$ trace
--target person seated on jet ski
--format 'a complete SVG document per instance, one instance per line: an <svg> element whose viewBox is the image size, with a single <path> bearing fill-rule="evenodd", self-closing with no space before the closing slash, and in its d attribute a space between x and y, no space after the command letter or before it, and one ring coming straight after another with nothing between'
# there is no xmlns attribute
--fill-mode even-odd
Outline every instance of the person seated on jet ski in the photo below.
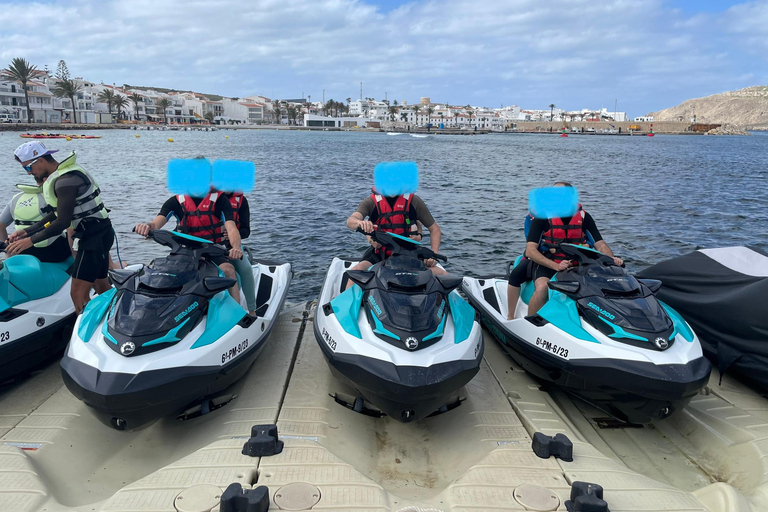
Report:
<svg viewBox="0 0 768 512"><path fill-rule="evenodd" d="M564 259L565 255L556 251L560 243L568 243L580 245L586 244L588 231L594 239L594 248L600 252L613 258L615 264L619 266L623 264L623 259L614 256L609 246L603 239L591 215L582 209L580 204L578 210L571 218L534 218L527 239L525 255L531 262L530 274L535 286L535 291L529 302L528 309L529 316L536 314L548 299L548 283L555 274L572 266L571 261ZM554 186L573 186L569 182L559 182ZM541 253L540 245L549 248L545 253Z"/></svg>
<svg viewBox="0 0 768 512"><path fill-rule="evenodd" d="M15 158L28 173L43 180L43 193L46 203L54 210L32 226L14 232L9 238L10 245L5 250L9 256L18 254L39 242L60 236L68 228L75 229L73 250L77 251L72 273L72 281L70 294L77 313L81 313L85 306L90 300L91 287L99 294L112 288L106 276L109 268L109 255L115 236L107 209L101 199L99 186L93 176L76 163L76 155L74 151L60 163L51 156L56 150L48 151L42 142L34 141L22 144L15 151Z"/></svg>
<svg viewBox="0 0 768 512"><path fill-rule="evenodd" d="M232 248L229 252L229 257L219 257L210 259L228 278L236 279L236 272L231 260L236 260L242 258L241 241L239 232L233 218L233 214L230 202L224 195L211 190L205 197L194 197L187 195L173 196L166 200L155 219L148 223L140 223L135 228L136 233L147 237L150 231L161 229L171 217L175 217L177 221L177 231L208 240L214 243L220 244L224 242L223 232L225 229ZM228 291L235 301L239 303L240 298L238 286L236 282ZM249 311L252 316L256 312Z"/></svg>
<svg viewBox="0 0 768 512"><path fill-rule="evenodd" d="M421 232L421 225L426 226L430 234L430 244L433 252L438 253L441 239L441 231L439 226L435 221L423 200L415 194L408 194L390 197L377 194L372 188L372 194L361 202L356 211L347 219L346 226L354 231L359 227L368 234L378 229L400 235L406 235L415 240L420 241L422 237ZM366 270L374 264L382 261L391 255L391 251L370 239L371 246L363 255L360 262L350 270ZM426 259L423 264L435 274L446 274L446 272L436 265L436 259ZM347 286L352 285L351 280Z"/></svg>
<svg viewBox="0 0 768 512"><path fill-rule="evenodd" d="M231 262L240 277L240 283L245 297L248 311L251 315L255 315L256 303L256 291L252 265L247 255L244 251L241 259L232 259ZM248 238L250 235L250 212L248 200L242 193L226 193L222 192L222 195L229 200L233 215L233 219L240 235L241 240ZM229 249L232 249L226 229L223 234L225 246Z"/></svg>
<svg viewBox="0 0 768 512"><path fill-rule="evenodd" d="M44 180L35 178L36 186L28 186L16 185L21 191L13 197L0 214L0 241L5 242L8 238L7 227L14 223L18 230L33 225L44 217L47 212L47 207L42 190ZM42 262L56 263L65 261L72 256L72 253L68 237L63 232L59 236L39 242L19 253L34 256Z"/></svg>

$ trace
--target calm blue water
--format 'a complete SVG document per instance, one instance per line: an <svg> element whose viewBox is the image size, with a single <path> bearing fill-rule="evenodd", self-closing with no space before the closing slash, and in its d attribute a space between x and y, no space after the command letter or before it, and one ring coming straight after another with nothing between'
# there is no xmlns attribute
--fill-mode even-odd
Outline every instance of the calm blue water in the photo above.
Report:
<svg viewBox="0 0 768 512"><path fill-rule="evenodd" d="M248 196L252 211L252 237L246 241L261 258L291 261L295 274L289 301L316 298L332 256L360 255L367 245L363 236L347 230L345 220L369 193L374 165L380 161L415 160L421 169L421 194L443 231L442 253L449 257L448 270L458 274L502 274L508 261L524 249L523 222L529 189L562 180L572 181L580 191L583 206L593 215L607 243L635 269L703 247L754 245L768 250L768 197L765 192L768 169L768 136L759 133L750 137L663 136L649 137L571 136L567 138L533 134L429 137L391 136L381 133L266 131L174 132L103 130L101 140L47 140L47 147L78 151L78 161L98 178L118 234L122 258L130 262L144 262L163 253L164 249L129 232L138 221L151 221L169 194L165 188L165 166L170 158L206 157L255 160L257 167L257 189ZM14 193L13 184L30 180L13 158L13 149L24 140L15 133L0 133L0 199L4 204Z"/></svg>

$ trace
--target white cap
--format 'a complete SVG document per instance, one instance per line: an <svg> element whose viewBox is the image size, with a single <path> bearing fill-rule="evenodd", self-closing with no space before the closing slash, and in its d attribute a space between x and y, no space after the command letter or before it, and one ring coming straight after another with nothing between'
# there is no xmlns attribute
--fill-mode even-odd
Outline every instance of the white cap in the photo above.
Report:
<svg viewBox="0 0 768 512"><path fill-rule="evenodd" d="M33 160L37 158L57 152L59 150L48 150L42 142L38 141L29 141L19 146L14 153L17 158L22 162Z"/></svg>

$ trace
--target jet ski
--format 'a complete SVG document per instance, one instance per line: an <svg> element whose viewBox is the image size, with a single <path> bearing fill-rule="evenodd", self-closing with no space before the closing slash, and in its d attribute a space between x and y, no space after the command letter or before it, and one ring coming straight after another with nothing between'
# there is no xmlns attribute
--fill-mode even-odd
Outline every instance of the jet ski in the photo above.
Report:
<svg viewBox="0 0 768 512"><path fill-rule="evenodd" d="M482 331L473 309L455 290L461 283L461 278L449 275L437 276L425 266L423 260L432 258L442 261L447 259L411 239L382 231L376 231L369 236L394 252L390 258L374 265L368 271L348 270L358 262L334 258L327 273L314 322L315 337L323 352L333 375L359 393L352 403L344 404L357 411L379 416L384 414L403 422L417 421L437 412L445 412L459 404L458 393L478 372L484 349ZM355 283L345 291L348 279Z"/></svg>
<svg viewBox="0 0 768 512"><path fill-rule="evenodd" d="M76 317L74 306L70 297L70 276L67 271L73 262L72 257L60 263L44 263L30 255L20 254L8 258L0 264L0 383L8 382L29 372L60 356L68 343ZM1 244L0 250L4 250L6 244Z"/></svg>
<svg viewBox="0 0 768 512"><path fill-rule="evenodd" d="M210 259L227 254L227 250L206 240L176 232L156 230L149 234L155 242L170 248L170 254L137 269L111 270L108 277L115 287L90 301L76 323L71 341L61 364L65 384L74 395L85 403L101 422L120 430L137 429L167 415L178 414L196 403L202 403L202 411L207 413L213 398L243 376L262 350L283 306L292 277L291 265L265 262L253 264L257 295L256 318L247 315L242 294L240 304L226 292L236 281L225 277Z"/></svg>
<svg viewBox="0 0 768 512"><path fill-rule="evenodd" d="M549 300L536 315L528 316L528 303L534 291L534 284L528 281L523 285L514 318L507 319L507 280L499 278L465 278L462 287L470 302L480 314L483 323L522 367L535 376L558 385L564 390L627 423L640 424L666 418L683 408L708 381L712 365L703 355L699 339L683 318L674 310L654 296L661 286L661 281L635 278L623 268L614 265L613 259L593 249L563 243L559 248L577 265L556 274L549 284Z"/></svg>

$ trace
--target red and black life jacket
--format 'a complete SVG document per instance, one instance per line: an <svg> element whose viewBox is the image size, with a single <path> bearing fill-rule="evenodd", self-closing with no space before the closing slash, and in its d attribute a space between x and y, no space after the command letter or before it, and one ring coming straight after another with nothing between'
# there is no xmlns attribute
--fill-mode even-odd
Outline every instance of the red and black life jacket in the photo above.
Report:
<svg viewBox="0 0 768 512"><path fill-rule="evenodd" d="M240 214L240 207L242 206L243 202L244 195L241 193L229 193L229 199L232 210L233 216L233 220L237 226L238 230L241 229Z"/></svg>
<svg viewBox="0 0 768 512"><path fill-rule="evenodd" d="M565 225L561 218L553 218L549 219L550 228L542 234L541 243L545 248L555 249L555 252L547 251L544 255L558 263L569 258L559 250L560 244L567 243L578 245L586 244L586 235L583 228L583 224L585 213L580 204L577 211Z"/></svg>
<svg viewBox="0 0 768 512"><path fill-rule="evenodd" d="M415 219L412 219L410 213L410 207L413 194L407 194L398 196L393 206L391 206L387 198L379 194L373 193L370 196L375 203L378 216L376 223L379 230L392 233L403 236L408 236L416 224ZM382 247L376 251L383 256L388 257L392 254L391 250Z"/></svg>
<svg viewBox="0 0 768 512"><path fill-rule="evenodd" d="M221 213L216 210L215 204L219 196L219 192L210 192L197 206L190 195L178 195L177 198L184 214L177 228L180 232L209 240L215 243L221 243L223 240L223 222L221 217Z"/></svg>

